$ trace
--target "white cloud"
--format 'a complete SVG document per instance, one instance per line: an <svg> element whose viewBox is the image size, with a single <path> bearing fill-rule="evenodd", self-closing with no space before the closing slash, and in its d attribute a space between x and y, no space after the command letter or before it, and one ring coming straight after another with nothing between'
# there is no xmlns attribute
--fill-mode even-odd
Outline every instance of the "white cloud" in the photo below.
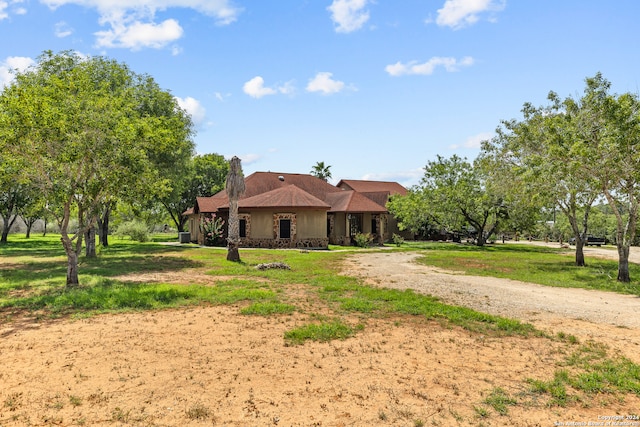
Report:
<svg viewBox="0 0 640 427"><path fill-rule="evenodd" d="M196 127L201 127L205 121L206 117L206 110L199 101L194 98L190 97L183 98L175 97L177 102L180 107L190 114L193 122Z"/></svg>
<svg viewBox="0 0 640 427"><path fill-rule="evenodd" d="M23 2L23 0L0 0L0 21L9 18L9 9L11 6L11 13L18 15L23 15L27 13L26 8L19 6L17 6Z"/></svg>
<svg viewBox="0 0 640 427"><path fill-rule="evenodd" d="M35 61L31 58L27 57L8 57L6 60L0 63L0 88L4 87L12 81L13 77L12 70L22 71L26 70L29 66L35 65Z"/></svg>
<svg viewBox="0 0 640 427"><path fill-rule="evenodd" d="M494 20L493 14L504 9L506 0L447 0L442 8L437 11L438 13L436 20L437 25L450 27L454 29L459 29L476 23L480 18L480 14L487 12L490 14L490 21Z"/></svg>
<svg viewBox="0 0 640 427"><path fill-rule="evenodd" d="M246 82L243 86L243 91L248 95L255 98L260 98L267 95L272 95L278 92L272 88L264 87L264 80L261 76L257 76Z"/></svg>
<svg viewBox="0 0 640 427"><path fill-rule="evenodd" d="M486 140L489 140L494 137L494 133L490 132L485 132L475 135L471 136L467 138L463 144L454 144L449 147L451 150L466 149L477 149L481 148L481 143Z"/></svg>
<svg viewBox="0 0 640 427"><path fill-rule="evenodd" d="M437 67L441 66L448 72L453 72L458 71L462 67L467 67L473 65L474 61L472 57L465 57L460 60L458 60L452 57L434 57L423 63L418 63L417 61L413 61L406 63L397 62L396 64L390 64L385 67L385 71L392 76L413 75L431 75Z"/></svg>
<svg viewBox="0 0 640 427"><path fill-rule="evenodd" d="M73 30L66 22L63 21L56 23L54 27L54 33L56 37L63 38L69 36L73 33Z"/></svg>
<svg viewBox="0 0 640 427"><path fill-rule="evenodd" d="M328 72L318 72L314 78L310 79L308 85L307 83L306 90L309 92L321 92L326 95L340 92L346 87L344 82L332 79L332 73Z"/></svg>
<svg viewBox="0 0 640 427"><path fill-rule="evenodd" d="M168 19L160 24L136 22L126 25L113 26L111 30L96 32L97 40L97 46L111 48L115 47L128 48L132 50L139 50L146 47L157 48L161 48L182 37L183 29L175 19Z"/></svg>
<svg viewBox="0 0 640 427"><path fill-rule="evenodd" d="M0 1L0 21L5 19L9 16L7 12L8 4L6 1Z"/></svg>
<svg viewBox="0 0 640 427"><path fill-rule="evenodd" d="M333 0L332 4L327 8L331 13L331 19L336 25L335 31L338 32L348 33L360 29L369 19L369 15L368 11L364 10L368 0Z"/></svg>
<svg viewBox="0 0 640 427"><path fill-rule="evenodd" d="M264 96L270 95L281 94L290 95L295 92L295 87L293 86L293 82L288 82L278 87L264 87L264 80L261 76L257 76L246 82L243 86L243 92L250 96L258 99Z"/></svg>
<svg viewBox="0 0 640 427"><path fill-rule="evenodd" d="M188 8L214 18L219 25L227 25L235 21L242 9L233 6L230 0L139 0L135 1L125 0L41 0L41 2L53 9L68 4L73 4L97 10L100 16L99 23L110 28L95 33L98 47L112 47L127 48L135 50L145 48L162 48L183 36L183 30L178 21L171 18L160 23L155 22L155 16L156 12L174 8ZM177 54L181 50L172 47L173 54Z"/></svg>

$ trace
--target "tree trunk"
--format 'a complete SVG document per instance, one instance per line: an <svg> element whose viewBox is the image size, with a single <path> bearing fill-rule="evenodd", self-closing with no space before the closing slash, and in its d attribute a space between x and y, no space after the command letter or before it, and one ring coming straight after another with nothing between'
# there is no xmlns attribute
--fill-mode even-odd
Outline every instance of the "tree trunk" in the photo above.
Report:
<svg viewBox="0 0 640 427"><path fill-rule="evenodd" d="M629 267L629 254L630 250L629 246L625 245L621 242L616 245L617 246L619 258L618 267L618 275L617 280L621 282L628 283L632 280L630 278Z"/></svg>
<svg viewBox="0 0 640 427"><path fill-rule="evenodd" d="M575 265L581 267L582 267L586 266L584 252L584 241L580 238L576 238Z"/></svg>
<svg viewBox="0 0 640 427"><path fill-rule="evenodd" d="M178 232L183 232L185 231L185 227L188 221L188 218L184 217L181 217L177 224Z"/></svg>
<svg viewBox="0 0 640 427"><path fill-rule="evenodd" d="M108 245L109 223L111 207L111 204L107 204L103 213L103 215L97 218L97 222L99 241L100 245L107 247Z"/></svg>
<svg viewBox="0 0 640 427"><path fill-rule="evenodd" d="M27 227L25 236L28 240L30 237L31 230L33 223L29 222L30 223L26 223L26 227Z"/></svg>
<svg viewBox="0 0 640 427"><path fill-rule="evenodd" d="M227 239L228 243L227 261L241 262L238 248L239 246L239 232L238 209L238 200L230 200L229 218L228 223L228 235Z"/></svg>
<svg viewBox="0 0 640 427"><path fill-rule="evenodd" d="M17 215L14 215L12 219L11 216L6 217L2 216L3 221L3 225L2 234L0 238L0 243L4 244L8 242L8 235L11 229L17 218Z"/></svg>
<svg viewBox="0 0 640 427"><path fill-rule="evenodd" d="M43 219L44 225L43 229L43 233L42 236L45 237L47 232L47 220L46 215Z"/></svg>
<svg viewBox="0 0 640 427"><path fill-rule="evenodd" d="M92 225L85 234L85 253L86 257L91 258L97 258L96 247L96 229Z"/></svg>
<svg viewBox="0 0 640 427"><path fill-rule="evenodd" d="M238 248L238 244L234 242L229 241L228 243L228 247L227 260L230 261L235 262L239 262L241 261Z"/></svg>
<svg viewBox="0 0 640 427"><path fill-rule="evenodd" d="M78 270L78 255L75 249L71 240L65 232L61 237L62 243L66 253L67 257L67 267L66 288L74 288L79 285Z"/></svg>
<svg viewBox="0 0 640 427"><path fill-rule="evenodd" d="M0 238L0 244L6 244L8 241L8 236L10 228L10 225L7 224L5 220L3 227L2 234Z"/></svg>
<svg viewBox="0 0 640 427"><path fill-rule="evenodd" d="M228 238L227 236L228 248L227 261L240 262L240 257L238 249L240 242L239 226L238 207L238 201L240 196L244 193L245 189L244 177L242 171L240 158L234 156L230 161L229 171L225 185L225 189L229 198Z"/></svg>

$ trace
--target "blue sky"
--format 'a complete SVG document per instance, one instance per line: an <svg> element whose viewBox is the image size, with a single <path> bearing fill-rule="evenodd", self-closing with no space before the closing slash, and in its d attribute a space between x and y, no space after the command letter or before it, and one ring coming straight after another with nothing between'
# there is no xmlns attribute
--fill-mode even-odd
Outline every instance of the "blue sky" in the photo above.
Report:
<svg viewBox="0 0 640 427"><path fill-rule="evenodd" d="M523 103L544 104L551 89L563 96L580 95L586 78L600 71L612 84L613 92L640 92L640 54L638 22L640 2L631 0L233 0L0 0L0 86L11 79L7 69L27 67L45 50L59 51L70 49L89 55L103 55L128 64L133 71L152 75L162 88L169 90L192 115L197 126L197 152L240 156L245 174L260 171L308 173L319 160L331 166L334 183L339 179L375 179L397 181L407 186L419 183L423 167L438 154L448 157L455 154L472 159L478 155L480 140L490 138L502 119L519 118Z"/></svg>

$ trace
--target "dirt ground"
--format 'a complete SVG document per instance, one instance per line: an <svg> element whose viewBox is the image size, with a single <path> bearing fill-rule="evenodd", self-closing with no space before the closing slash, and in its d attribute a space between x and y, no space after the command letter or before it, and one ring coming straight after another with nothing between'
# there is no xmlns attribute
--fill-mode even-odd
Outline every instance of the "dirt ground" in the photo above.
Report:
<svg viewBox="0 0 640 427"><path fill-rule="evenodd" d="M282 338L285 331L310 321L305 313L266 317L239 315L240 306L205 307L38 322L24 318L0 325L0 426L118 426L362 426L377 425L412 426L550 426L606 422L606 417L639 414L640 397L601 395L563 407L548 407L546 397L529 393L526 378L548 380L571 349L569 344L542 338L494 337L480 335L417 318L365 319L365 328L354 337L343 341L287 346ZM640 334L638 298L605 293L539 287L525 283L448 274L417 265L405 253L363 253L349 258L344 269L375 285L411 288L440 296L443 300L521 319L554 334L561 331L575 335L582 342L596 339L640 364ZM503 416L483 401L499 386L519 401ZM186 274L154 275L143 280L214 284L215 278L194 270ZM299 285L292 294L303 304L306 289ZM355 324L364 320L354 317L348 320Z"/></svg>

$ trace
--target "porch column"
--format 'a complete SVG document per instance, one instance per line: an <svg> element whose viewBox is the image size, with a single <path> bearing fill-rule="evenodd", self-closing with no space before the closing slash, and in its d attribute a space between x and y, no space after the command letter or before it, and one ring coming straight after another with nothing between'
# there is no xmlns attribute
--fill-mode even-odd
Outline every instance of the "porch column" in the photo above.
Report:
<svg viewBox="0 0 640 427"><path fill-rule="evenodd" d="M350 226L349 215L347 212L345 215L345 235L346 233L345 239L346 241L342 244L349 243L350 245L350 236L351 238L350 231Z"/></svg>

